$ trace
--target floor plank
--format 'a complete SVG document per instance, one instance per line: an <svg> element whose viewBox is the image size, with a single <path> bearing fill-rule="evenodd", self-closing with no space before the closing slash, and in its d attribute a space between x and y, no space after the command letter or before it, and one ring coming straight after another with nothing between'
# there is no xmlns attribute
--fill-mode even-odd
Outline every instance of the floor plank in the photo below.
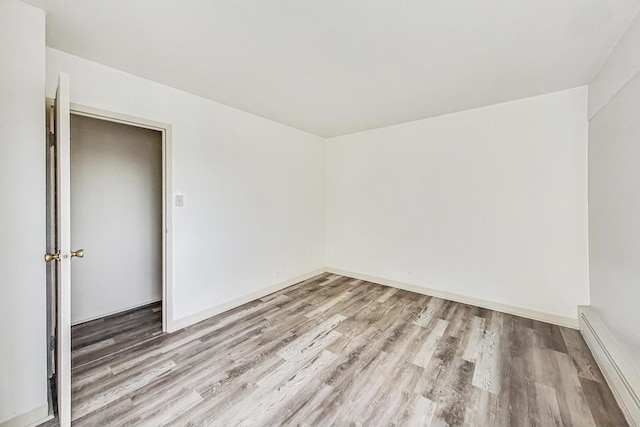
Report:
<svg viewBox="0 0 640 427"><path fill-rule="evenodd" d="M562 327L332 274L325 273L168 335L161 333L161 311L159 303L73 327L72 370L73 422L75 426L116 425L236 426L315 425L498 426L549 426L626 425L625 420L579 332ZM48 422L46 427L55 426L56 420Z"/></svg>

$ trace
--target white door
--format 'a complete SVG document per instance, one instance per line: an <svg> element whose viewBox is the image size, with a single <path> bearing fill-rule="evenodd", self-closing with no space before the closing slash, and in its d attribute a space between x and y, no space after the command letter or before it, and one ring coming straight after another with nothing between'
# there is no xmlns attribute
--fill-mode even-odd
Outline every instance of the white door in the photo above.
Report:
<svg viewBox="0 0 640 427"><path fill-rule="evenodd" d="M55 103L55 142L47 151L49 164L53 166L54 172L48 186L50 204L49 202L49 227L55 228L49 231L51 244L45 257L45 261L57 264L51 267L53 286L56 291L56 359L55 363L57 390L58 416L61 427L69 426L71 419L71 309L70 293L71 271L71 259L75 256L82 257L83 250L72 252L70 246L70 126L69 81L68 75L60 73Z"/></svg>

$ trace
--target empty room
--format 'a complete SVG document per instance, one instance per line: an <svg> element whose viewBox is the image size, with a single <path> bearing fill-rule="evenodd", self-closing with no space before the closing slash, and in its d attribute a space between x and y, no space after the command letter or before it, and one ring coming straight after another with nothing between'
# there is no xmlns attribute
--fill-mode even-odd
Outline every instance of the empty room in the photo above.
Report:
<svg viewBox="0 0 640 427"><path fill-rule="evenodd" d="M640 0L444 1L215 1L0 0L0 197L0 427L46 426L640 426Z"/></svg>

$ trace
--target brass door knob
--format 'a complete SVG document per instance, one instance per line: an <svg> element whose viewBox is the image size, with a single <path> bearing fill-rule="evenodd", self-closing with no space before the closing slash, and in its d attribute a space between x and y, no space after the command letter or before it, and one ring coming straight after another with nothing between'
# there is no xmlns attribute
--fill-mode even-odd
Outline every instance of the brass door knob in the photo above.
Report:
<svg viewBox="0 0 640 427"><path fill-rule="evenodd" d="M53 260L59 260L60 258L60 253L58 252L54 254L52 253L46 253L44 256L44 260L45 262L49 262Z"/></svg>
<svg viewBox="0 0 640 427"><path fill-rule="evenodd" d="M84 254L84 250L83 249L79 249L75 251L73 251L71 252L71 256L74 257L83 258Z"/></svg>

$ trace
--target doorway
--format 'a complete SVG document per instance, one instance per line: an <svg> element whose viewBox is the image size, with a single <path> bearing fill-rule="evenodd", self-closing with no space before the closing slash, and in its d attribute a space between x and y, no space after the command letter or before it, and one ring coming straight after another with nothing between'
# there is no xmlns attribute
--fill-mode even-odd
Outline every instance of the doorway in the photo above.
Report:
<svg viewBox="0 0 640 427"><path fill-rule="evenodd" d="M162 301L162 134L157 131L80 115L71 114L71 245L84 248L84 259L75 264L71 284L71 322L72 326Z"/></svg>
<svg viewBox="0 0 640 427"><path fill-rule="evenodd" d="M49 378L54 386L50 402L56 402L55 383L62 398L55 407L63 406L65 418L69 416L70 369L65 367L66 360L70 361L71 345L65 334L70 334L70 323L86 325L96 318L120 316L131 317L127 313L141 310L140 305L154 313L156 328L154 335L171 329L172 310L171 205L171 125L74 104L68 104L66 118L74 122L73 138L76 143L78 133L97 131L105 135L98 138L98 144L75 147L73 155L56 141L64 137L64 123L58 128L60 117L64 117L64 102L53 110L53 100L48 100L49 135L47 147L47 168L48 252L45 261L56 260L48 263L48 349ZM84 257L75 261L70 281L77 292L71 299L60 286L59 264L70 257L54 243L59 241L59 214L70 211L74 218L70 228L74 242L85 250L71 252L72 257ZM117 235L125 228L132 205L145 205L156 207L155 212L133 220L135 231L148 225L147 250L136 246L131 240L133 232ZM125 289L124 294L130 293L135 283L149 279L150 286L127 299L118 299L123 290L118 284L124 280L122 275L103 282L89 290L109 270L116 271L120 270L128 272L127 278L138 275ZM121 142L120 133L145 134L148 138L147 148L138 145L120 147L131 151L128 157L118 159L109 138ZM127 183L119 179L134 172L139 174L139 166L150 166L142 174L142 181L155 179L154 184L146 189L155 194L144 202L144 194L133 192ZM108 160L107 165L86 167L70 172L70 157L82 156L99 151L99 159ZM97 169L112 173L111 179L102 177L102 187L86 188L82 186L95 178ZM73 193L85 195L70 202L70 210L60 209L60 194L70 194L73 186ZM106 250L95 243L93 237L100 234L110 236L110 249ZM109 192L118 195L129 195L123 200L111 199L111 203L105 203ZM144 268L141 261L144 257L154 260L155 267ZM110 130L116 129L117 138L107 136ZM64 179L65 173L72 175L74 182ZM60 301L70 307L60 310ZM88 214L79 213L89 205ZM91 259L94 265L82 264ZM112 211L112 207L119 208L120 212Z"/></svg>
<svg viewBox="0 0 640 427"><path fill-rule="evenodd" d="M168 124L71 103L71 186L72 242L79 247L87 246L83 240L90 237L93 229L104 235L106 244L95 253L86 247L83 263L91 258L92 262L85 265L75 264L72 283L71 323L75 324L134 309L160 300L163 333L171 329L172 310L172 220L171 189L172 127ZM100 264L104 270L119 269L126 263L128 273L137 274L137 281L150 280L137 290L136 298L98 303L99 307L86 310L77 306L75 283L81 286L82 275L88 272L95 274L89 266ZM111 286L108 281L101 281L102 285L95 291L100 295L113 294L117 286L123 292L131 292L130 287L115 285ZM140 257L153 260L161 266L155 269L148 264L144 272L133 272L140 264L134 261ZM86 163L81 167L75 167L85 160L99 163L103 173L98 175L93 166ZM78 289L77 298L91 298L86 289ZM88 176L96 186L92 189L82 188ZM77 204L73 196L82 193L86 199ZM144 253L145 246L154 247L155 252ZM102 215L109 224L97 221L97 215ZM128 187L133 181L142 185L136 188ZM138 235L138 243L131 242L132 235ZM127 213L136 210L139 216L133 217ZM139 233L141 226L146 229L145 234ZM87 136L93 141L80 141ZM120 228L126 222L128 230ZM119 202L126 205L113 206ZM126 274L119 279L126 280ZM128 281L135 286L136 282Z"/></svg>

